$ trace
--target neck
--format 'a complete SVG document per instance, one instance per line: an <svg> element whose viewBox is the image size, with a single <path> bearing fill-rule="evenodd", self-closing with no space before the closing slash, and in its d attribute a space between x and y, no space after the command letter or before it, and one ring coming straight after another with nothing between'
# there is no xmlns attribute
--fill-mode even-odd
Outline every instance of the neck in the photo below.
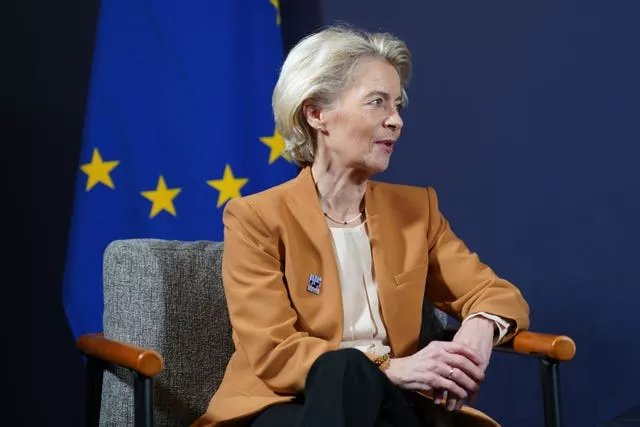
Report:
<svg viewBox="0 0 640 427"><path fill-rule="evenodd" d="M331 164L323 164L320 162L314 162L311 171L320 199L321 206L324 212L332 221L337 222L350 221L362 211L362 205L367 186L368 177L360 172L346 168L331 167Z"/></svg>

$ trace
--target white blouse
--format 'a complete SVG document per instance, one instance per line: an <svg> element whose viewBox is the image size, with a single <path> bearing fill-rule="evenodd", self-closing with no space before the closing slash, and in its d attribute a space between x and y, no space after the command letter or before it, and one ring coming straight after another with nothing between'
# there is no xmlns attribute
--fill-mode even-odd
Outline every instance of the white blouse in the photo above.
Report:
<svg viewBox="0 0 640 427"><path fill-rule="evenodd" d="M330 227L335 252L339 268L344 316L344 329L340 348L355 348L376 355L382 355L391 351L387 339L387 333L381 318L380 313L375 273L373 268L370 241L364 223L352 228L342 228Z"/></svg>

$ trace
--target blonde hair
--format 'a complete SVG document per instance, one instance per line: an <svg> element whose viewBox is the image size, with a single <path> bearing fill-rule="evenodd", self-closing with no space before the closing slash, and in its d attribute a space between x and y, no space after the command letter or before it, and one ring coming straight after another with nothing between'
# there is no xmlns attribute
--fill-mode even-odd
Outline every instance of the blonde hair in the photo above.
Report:
<svg viewBox="0 0 640 427"><path fill-rule="evenodd" d="M272 98L272 104L277 130L285 140L287 154L300 166L306 166L313 163L317 144L315 130L310 127L305 118L302 106L305 101L310 101L315 105L321 107L330 106L348 83L352 71L358 61L363 58L376 58L386 61L397 70L402 88L403 104L407 102L406 86L411 76L411 63L410 52L405 43L389 33L371 33L341 25L328 27L304 38L290 51L282 67Z"/></svg>

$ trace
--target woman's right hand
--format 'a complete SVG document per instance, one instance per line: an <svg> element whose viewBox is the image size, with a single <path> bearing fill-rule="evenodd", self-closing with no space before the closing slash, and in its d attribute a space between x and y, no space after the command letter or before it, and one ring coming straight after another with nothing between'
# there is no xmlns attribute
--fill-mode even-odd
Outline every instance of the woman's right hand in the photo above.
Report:
<svg viewBox="0 0 640 427"><path fill-rule="evenodd" d="M480 384L484 379L484 371L481 367L482 360L479 354L471 348L459 343L438 341L434 341L416 353L408 357L391 359L389 365L384 372L395 385L405 389L419 391L434 391L432 392L447 390L449 395L453 395L460 402L478 390ZM447 409L451 410L455 409L447 405Z"/></svg>

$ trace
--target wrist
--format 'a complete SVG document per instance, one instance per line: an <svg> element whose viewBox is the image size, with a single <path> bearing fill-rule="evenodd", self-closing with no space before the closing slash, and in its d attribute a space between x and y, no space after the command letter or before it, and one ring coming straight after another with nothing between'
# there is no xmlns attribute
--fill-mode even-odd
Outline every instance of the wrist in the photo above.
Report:
<svg viewBox="0 0 640 427"><path fill-rule="evenodd" d="M493 333L498 333L499 331L498 326L494 320L481 316L475 316L472 318L468 318L464 320L463 324L471 324L476 328L485 330L490 331Z"/></svg>
<svg viewBox="0 0 640 427"><path fill-rule="evenodd" d="M374 364L382 371L384 372L385 371L389 368L391 359L389 353L380 356L373 360Z"/></svg>

